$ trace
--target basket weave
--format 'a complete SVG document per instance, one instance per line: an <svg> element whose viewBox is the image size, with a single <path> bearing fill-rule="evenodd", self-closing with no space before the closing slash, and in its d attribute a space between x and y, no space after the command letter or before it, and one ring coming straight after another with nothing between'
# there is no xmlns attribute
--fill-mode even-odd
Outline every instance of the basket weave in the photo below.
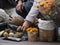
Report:
<svg viewBox="0 0 60 45"><path fill-rule="evenodd" d="M34 42L37 41L37 32L33 32L33 33L28 32L28 41Z"/></svg>
<svg viewBox="0 0 60 45"><path fill-rule="evenodd" d="M47 42L53 41L54 37L54 30L44 30L40 29L39 32L40 41L49 41Z"/></svg>

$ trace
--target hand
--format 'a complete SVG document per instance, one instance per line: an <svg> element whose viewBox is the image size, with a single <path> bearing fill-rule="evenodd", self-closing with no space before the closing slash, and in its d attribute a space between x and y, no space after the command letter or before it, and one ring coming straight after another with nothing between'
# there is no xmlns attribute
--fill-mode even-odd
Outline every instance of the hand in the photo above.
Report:
<svg viewBox="0 0 60 45"><path fill-rule="evenodd" d="M14 25L18 25L18 26L23 24L24 20L22 17L18 16L16 17L12 17L11 19L11 23L16 24Z"/></svg>
<svg viewBox="0 0 60 45"><path fill-rule="evenodd" d="M12 17L10 20L11 24L12 23L17 19L14 17Z"/></svg>
<svg viewBox="0 0 60 45"><path fill-rule="evenodd" d="M30 26L31 22L27 21L25 21L22 26L21 29L22 30L24 31Z"/></svg>
<svg viewBox="0 0 60 45"><path fill-rule="evenodd" d="M22 1L18 1L17 7L16 5L17 10L22 11L23 9L23 5Z"/></svg>

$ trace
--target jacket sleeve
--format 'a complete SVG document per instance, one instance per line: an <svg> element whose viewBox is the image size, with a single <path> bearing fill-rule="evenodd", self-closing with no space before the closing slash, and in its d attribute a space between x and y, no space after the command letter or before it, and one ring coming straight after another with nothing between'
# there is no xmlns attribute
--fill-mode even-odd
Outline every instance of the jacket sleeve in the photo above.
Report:
<svg viewBox="0 0 60 45"><path fill-rule="evenodd" d="M38 10L40 9L36 8L36 7L38 3L37 1L34 1L33 5L30 11L26 17L25 20L30 21L32 24L34 21L34 17L36 17L38 15L39 11Z"/></svg>

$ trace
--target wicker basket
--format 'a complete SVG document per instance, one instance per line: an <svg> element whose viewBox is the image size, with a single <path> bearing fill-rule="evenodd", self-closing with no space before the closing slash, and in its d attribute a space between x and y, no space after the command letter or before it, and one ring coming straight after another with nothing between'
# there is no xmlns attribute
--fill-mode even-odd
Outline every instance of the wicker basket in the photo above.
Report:
<svg viewBox="0 0 60 45"><path fill-rule="evenodd" d="M32 41L33 42L37 41L37 32L33 32L33 33L28 32L28 41Z"/></svg>
<svg viewBox="0 0 60 45"><path fill-rule="evenodd" d="M38 25L39 29L39 34L41 42L42 41L53 41L54 35L55 24L54 23L52 20L43 20L39 19L38 21L39 21Z"/></svg>
<svg viewBox="0 0 60 45"><path fill-rule="evenodd" d="M53 41L54 37L54 30L44 30L40 29L39 32L40 41L46 41L50 42Z"/></svg>

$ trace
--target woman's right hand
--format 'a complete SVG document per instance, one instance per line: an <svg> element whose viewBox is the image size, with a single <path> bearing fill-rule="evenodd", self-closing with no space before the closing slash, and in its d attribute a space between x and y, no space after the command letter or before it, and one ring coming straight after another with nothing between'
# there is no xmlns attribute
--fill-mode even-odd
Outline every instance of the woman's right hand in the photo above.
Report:
<svg viewBox="0 0 60 45"><path fill-rule="evenodd" d="M30 26L31 22L27 21L25 21L21 27L20 25L17 29L17 30L21 30L26 31L26 29Z"/></svg>

